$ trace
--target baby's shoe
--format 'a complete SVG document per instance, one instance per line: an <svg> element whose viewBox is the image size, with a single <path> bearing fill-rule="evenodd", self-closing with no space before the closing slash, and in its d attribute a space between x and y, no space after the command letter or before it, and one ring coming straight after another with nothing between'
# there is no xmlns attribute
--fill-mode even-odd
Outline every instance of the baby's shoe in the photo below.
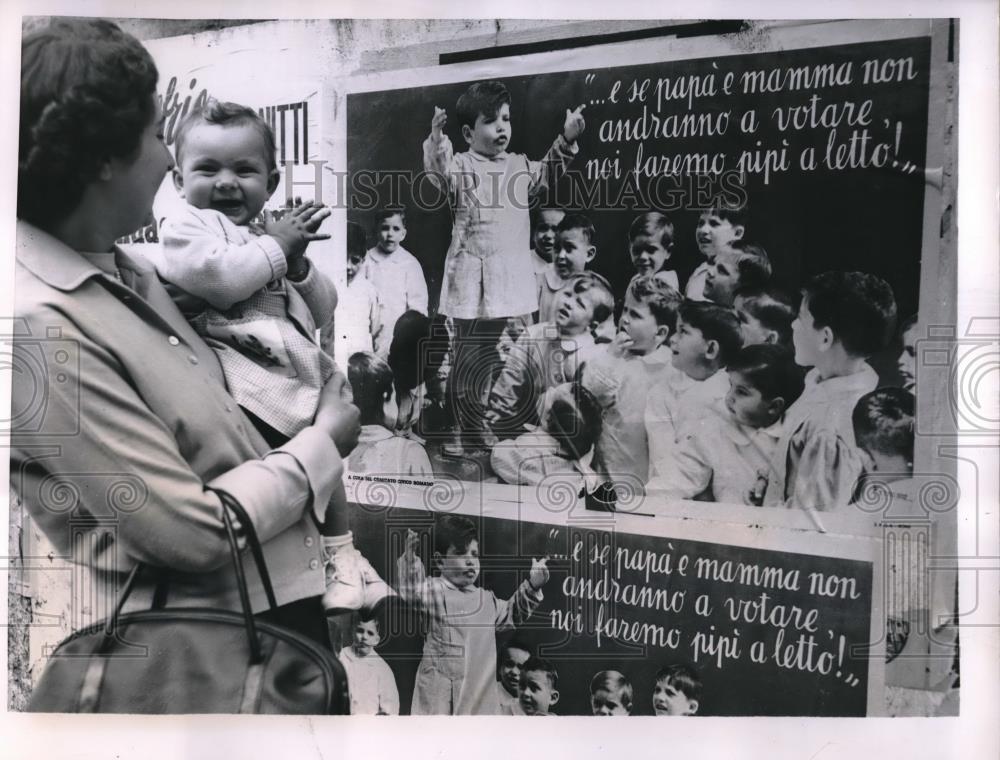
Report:
<svg viewBox="0 0 1000 760"><path fill-rule="evenodd" d="M347 610L357 610L362 607L364 599L364 583L359 562L360 555L354 547L350 531L346 536L324 537L322 541L325 558L326 588L322 602L324 608L327 612Z"/></svg>

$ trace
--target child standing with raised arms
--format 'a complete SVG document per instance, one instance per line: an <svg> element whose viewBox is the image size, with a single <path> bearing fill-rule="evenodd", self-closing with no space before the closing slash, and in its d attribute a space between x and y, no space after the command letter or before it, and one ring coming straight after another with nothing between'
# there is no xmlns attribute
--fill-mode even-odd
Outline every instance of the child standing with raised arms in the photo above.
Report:
<svg viewBox="0 0 1000 760"><path fill-rule="evenodd" d="M510 316L527 320L538 307L535 289L524 285L534 282L534 267L530 252L524 245L530 234L529 201L551 185L578 151L576 140L584 130L583 105L572 111L567 109L562 131L542 161L530 161L525 155L506 152L511 138L510 95L505 85L494 80L472 84L455 105L462 133L469 149L455 154L450 140L442 131L448 118L444 109L435 108L430 135L423 145L424 167L438 185L444 179L455 218L446 259L438 311L454 320L455 332L454 359L448 386L457 437L442 449L446 455L462 456L461 432L483 433L482 414L486 396L501 363L495 346Z"/></svg>

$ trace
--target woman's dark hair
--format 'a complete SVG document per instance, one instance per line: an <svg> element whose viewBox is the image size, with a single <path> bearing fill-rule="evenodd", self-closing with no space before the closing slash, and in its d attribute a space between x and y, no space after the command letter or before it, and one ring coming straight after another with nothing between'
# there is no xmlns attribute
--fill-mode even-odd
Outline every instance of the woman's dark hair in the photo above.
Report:
<svg viewBox="0 0 1000 760"><path fill-rule="evenodd" d="M110 21L98 19L55 19L47 26L25 36L22 42L17 216L43 228L66 217L79 203L87 186L98 177L102 164L110 158L129 159L137 154L143 132L153 119L158 72L152 58L140 42Z"/></svg>

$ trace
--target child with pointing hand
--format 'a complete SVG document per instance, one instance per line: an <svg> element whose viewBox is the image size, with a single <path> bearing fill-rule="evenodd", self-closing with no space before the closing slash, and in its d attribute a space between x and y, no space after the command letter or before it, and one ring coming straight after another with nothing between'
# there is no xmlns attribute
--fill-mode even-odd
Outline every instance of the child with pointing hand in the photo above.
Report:
<svg viewBox="0 0 1000 760"><path fill-rule="evenodd" d="M495 680L496 664L496 634L511 630L527 621L542 600L541 589L550 578L545 559L533 560L529 574L508 600L498 599L493 592L476 586L480 571L478 536L475 524L467 517L446 514L436 521L433 536L433 564L441 575L427 579L423 564L416 553L419 543L419 535L410 529L407 534L404 551L398 561L399 593L403 600L416 608L422 617L425 636L422 659L416 676L411 714L444 714L499 715L501 711Z"/></svg>
<svg viewBox="0 0 1000 760"><path fill-rule="evenodd" d="M446 259L439 306L440 313L452 318L455 326L454 358L448 393L452 408L455 439L443 448L444 455L462 456L462 434L485 432L481 421L486 394L501 365L496 345L509 318L521 319L526 327L538 307L536 290L525 285L534 282L533 260L524 243L530 236L530 202L556 181L579 150L576 141L584 130L583 105L566 112L562 130L541 162L529 160L524 154L506 152L511 140L510 93L500 81L474 83L458 100L456 108L460 129L469 149L455 154L450 139L442 132L448 118L444 109L435 107L430 135L423 145L424 167L433 182L448 193L454 216L452 236Z"/></svg>

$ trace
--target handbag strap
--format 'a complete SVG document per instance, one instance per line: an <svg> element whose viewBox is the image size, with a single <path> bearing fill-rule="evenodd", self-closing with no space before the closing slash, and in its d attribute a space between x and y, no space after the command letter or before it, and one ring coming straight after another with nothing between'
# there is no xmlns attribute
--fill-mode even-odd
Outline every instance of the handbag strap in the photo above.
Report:
<svg viewBox="0 0 1000 760"><path fill-rule="evenodd" d="M250 549L271 611L276 610L278 606L267 566L264 557L261 545L252 522L242 505L229 493L220 489L213 489L225 508L234 513L239 521L242 532Z"/></svg>

